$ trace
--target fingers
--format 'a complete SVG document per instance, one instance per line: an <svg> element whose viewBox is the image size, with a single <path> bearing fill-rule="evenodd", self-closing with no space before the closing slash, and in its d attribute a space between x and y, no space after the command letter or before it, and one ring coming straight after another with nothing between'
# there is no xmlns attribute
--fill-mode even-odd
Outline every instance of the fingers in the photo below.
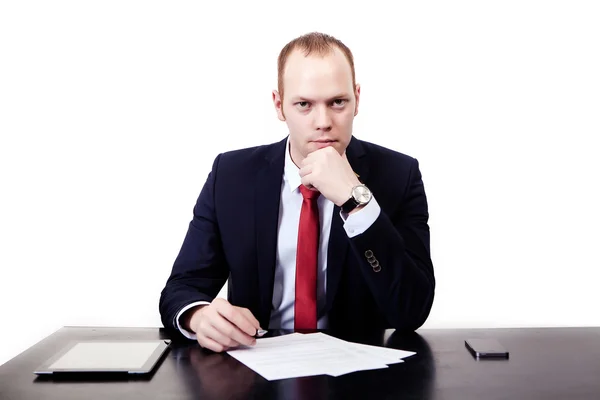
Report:
<svg viewBox="0 0 600 400"><path fill-rule="evenodd" d="M207 337L198 335L198 339L197 340L200 345L204 348L206 348L215 352L222 352L226 350L227 350L227 348L221 344Z"/></svg>
<svg viewBox="0 0 600 400"><path fill-rule="evenodd" d="M312 180L309 175L301 178L301 182L302 184L310 189L313 189L314 187L314 185L312 185Z"/></svg>
<svg viewBox="0 0 600 400"><path fill-rule="evenodd" d="M303 177L310 174L311 173L313 169L313 165L312 164L308 164L303 166L299 169L299 173L300 177Z"/></svg>
<svg viewBox="0 0 600 400"><path fill-rule="evenodd" d="M241 313L244 314L244 315L248 321L250 321L252 325L256 327L256 329L260 329L260 324L259 322L254 316L251 312L251 311L246 308L238 308Z"/></svg>
<svg viewBox="0 0 600 400"><path fill-rule="evenodd" d="M215 299L211 304L203 308L195 322L194 330L196 333L198 343L202 346L216 352L221 352L240 345L246 345L253 346L256 342L255 336L260 324L248 309L234 306L223 299Z"/></svg>
<svg viewBox="0 0 600 400"><path fill-rule="evenodd" d="M216 341L228 347L232 347L239 346L240 344L249 346L254 345L256 340L253 336L257 333L255 329L249 334L243 332L236 326L224 318L220 318L215 320L209 332L209 336Z"/></svg>
<svg viewBox="0 0 600 400"><path fill-rule="evenodd" d="M313 171L313 166L312 164L308 164L299 169L299 174L301 178L301 182L302 184L310 189L314 188L313 182L314 176L312 175Z"/></svg>
<svg viewBox="0 0 600 400"><path fill-rule="evenodd" d="M241 343L235 340L227 331L234 329L229 322L223 319L219 320L214 325L210 325L205 328L204 331L205 336L216 342L221 345L226 349L239 346Z"/></svg>
<svg viewBox="0 0 600 400"><path fill-rule="evenodd" d="M217 306L217 310L219 314L229 321L247 335L250 336L254 336L259 326L258 321L254 318L252 322L247 318L245 313L240 312L241 308L232 306L230 303L226 302L227 303L220 302Z"/></svg>

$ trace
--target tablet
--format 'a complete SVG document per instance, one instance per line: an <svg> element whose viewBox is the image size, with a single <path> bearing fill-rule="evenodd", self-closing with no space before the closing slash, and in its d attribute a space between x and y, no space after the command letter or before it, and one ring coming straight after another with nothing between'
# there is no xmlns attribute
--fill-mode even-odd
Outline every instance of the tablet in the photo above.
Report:
<svg viewBox="0 0 600 400"><path fill-rule="evenodd" d="M147 374L151 372L168 349L171 342L170 340L88 340L84 341L72 341L34 371L34 374L45 375L64 373L112 373Z"/></svg>

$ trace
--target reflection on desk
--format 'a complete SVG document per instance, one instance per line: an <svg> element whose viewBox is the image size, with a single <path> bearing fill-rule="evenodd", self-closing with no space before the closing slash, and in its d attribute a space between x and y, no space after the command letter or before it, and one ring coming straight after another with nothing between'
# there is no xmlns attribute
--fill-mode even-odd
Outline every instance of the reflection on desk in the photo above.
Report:
<svg viewBox="0 0 600 400"><path fill-rule="evenodd" d="M207 398L222 399L271 398L314 399L321 398L325 395L329 398L376 398L409 396L414 398L425 399L429 398L432 390L435 371L431 349L425 340L417 333L401 335L394 332L387 340L386 347L414 351L418 354L405 360L408 366L403 363L390 365L387 369L355 372L338 377L333 377L325 375L273 381L268 381L227 354L219 354L203 349L196 345L181 346L173 349L179 371L187 371L190 367L194 370L194 374L186 373L184 382L191 393L203 393ZM383 331L366 336L352 336L354 340L365 344L382 345ZM273 331L267 336L280 336L294 331Z"/></svg>

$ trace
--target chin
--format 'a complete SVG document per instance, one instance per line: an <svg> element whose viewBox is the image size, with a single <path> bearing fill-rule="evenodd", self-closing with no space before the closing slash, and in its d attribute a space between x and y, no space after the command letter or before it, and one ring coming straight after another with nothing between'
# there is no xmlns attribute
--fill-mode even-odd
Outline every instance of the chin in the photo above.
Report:
<svg viewBox="0 0 600 400"><path fill-rule="evenodd" d="M311 146L316 150L328 147L332 147L337 148L339 144L339 142L311 142Z"/></svg>
<svg viewBox="0 0 600 400"><path fill-rule="evenodd" d="M340 152L342 144L339 142L319 143L313 142L309 142L306 147L308 151L308 153L311 153L325 148L330 147L334 148L336 151Z"/></svg>

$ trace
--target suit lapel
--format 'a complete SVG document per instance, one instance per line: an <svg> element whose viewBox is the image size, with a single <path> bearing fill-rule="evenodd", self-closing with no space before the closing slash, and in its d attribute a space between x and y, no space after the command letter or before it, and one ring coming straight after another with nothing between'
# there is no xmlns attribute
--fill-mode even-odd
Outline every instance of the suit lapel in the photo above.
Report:
<svg viewBox="0 0 600 400"><path fill-rule="evenodd" d="M257 250L259 294L260 298L260 310L259 321L263 327L268 327L271 312L277 249L277 231L279 216L281 189L283 174L286 139L275 144L268 149L265 159L256 176L255 189L255 233Z"/></svg>
<svg viewBox="0 0 600 400"><path fill-rule="evenodd" d="M327 287L326 294L327 300L325 313L329 312L333 304L339 282L347 259L350 239L349 239L343 226L343 221L340 215L340 207L334 205L327 258ZM359 180L367 185L368 165L363 146L358 140L353 137L346 151L347 158L355 173L359 174Z"/></svg>

